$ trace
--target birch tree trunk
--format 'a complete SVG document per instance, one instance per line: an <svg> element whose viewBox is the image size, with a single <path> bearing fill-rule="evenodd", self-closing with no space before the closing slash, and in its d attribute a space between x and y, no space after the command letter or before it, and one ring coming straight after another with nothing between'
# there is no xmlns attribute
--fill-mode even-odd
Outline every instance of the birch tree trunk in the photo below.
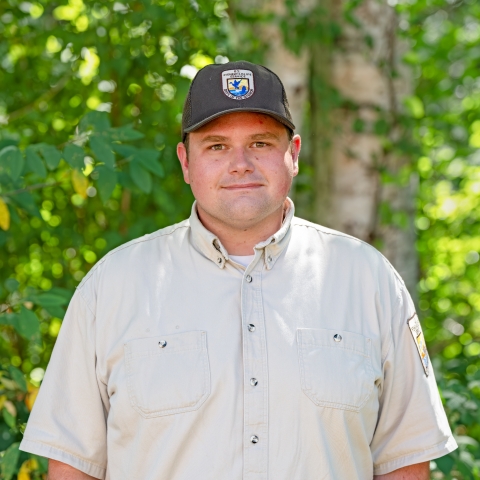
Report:
<svg viewBox="0 0 480 480"><path fill-rule="evenodd" d="M296 127L296 133L302 132L305 112L305 106L308 96L308 63L309 53L307 48L304 48L298 55L293 53L285 44L282 32L276 22L263 23L258 30L259 35L267 48L265 54L264 65L273 71L280 77L285 88L293 121ZM285 0L264 0L261 4L263 10L278 17L286 15L285 6ZM256 5L258 9L258 3Z"/></svg>
<svg viewBox="0 0 480 480"><path fill-rule="evenodd" d="M305 147L300 156L300 171L310 168L313 191L308 203L297 201L299 213L315 222L352 235L373 244L383 252L403 277L411 293L415 293L418 274L414 222L416 186L412 178L402 184L382 182L381 172L388 172L390 178L396 178L410 162L409 158L391 152L386 145L395 143L404 133L398 121L398 113L402 107L402 99L411 94L410 71L400 60L406 45L397 38L397 19L393 8L388 5L387 0L363 0L352 13L357 22L347 22L345 12L348 0L302 0L299 7L317 13L315 30L299 55L292 54L279 27L274 23L262 23L257 29L266 47L264 64L280 76L285 85L297 131L303 135ZM287 15L285 0L265 0L260 4L242 3L242 8L260 8L278 16ZM341 34L334 38L329 33L332 24L338 24ZM307 15L305 28L312 28ZM386 222L381 212L388 213Z"/></svg>
<svg viewBox="0 0 480 480"><path fill-rule="evenodd" d="M397 16L385 0L363 0L353 13L361 26L347 23L338 11L346 2L337 1L328 5L328 0L321 0L330 12L331 18L340 22L341 34L331 53L331 59L327 58L320 45L311 47L311 120L316 129L312 131L312 145L311 154L315 172L315 201L314 218L317 222L364 240L379 247L403 277L413 295L415 291L418 275L414 222L416 186L412 177L402 184L397 180L411 159L392 152L385 146L397 141L404 133L398 121L398 113L406 96L411 94L410 72L400 59L406 46L397 37ZM341 106L330 112L327 125L320 130L319 125L325 124L326 112L321 107L321 94L314 89L316 81L328 83L341 94ZM382 170L398 181L386 183L381 180ZM390 212L387 221L381 216L382 211ZM332 70L320 67L327 62ZM386 136L382 137L383 128Z"/></svg>

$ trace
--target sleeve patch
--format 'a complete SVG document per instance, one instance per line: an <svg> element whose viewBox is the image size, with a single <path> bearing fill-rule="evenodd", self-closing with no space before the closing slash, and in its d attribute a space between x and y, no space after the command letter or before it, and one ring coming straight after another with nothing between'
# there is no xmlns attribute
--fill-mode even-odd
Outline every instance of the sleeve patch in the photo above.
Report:
<svg viewBox="0 0 480 480"><path fill-rule="evenodd" d="M424 337L418 317L416 312L407 322L413 337L417 350L419 354L422 365L426 375L428 378L430 362L426 345Z"/></svg>

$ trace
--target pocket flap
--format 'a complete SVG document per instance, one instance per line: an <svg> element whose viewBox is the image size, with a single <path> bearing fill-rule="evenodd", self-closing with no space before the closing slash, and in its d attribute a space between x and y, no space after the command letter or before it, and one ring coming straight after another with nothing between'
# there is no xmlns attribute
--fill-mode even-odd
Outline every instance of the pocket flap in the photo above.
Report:
<svg viewBox="0 0 480 480"><path fill-rule="evenodd" d="M136 339L126 343L125 348L127 355L134 357L156 355L167 355L173 353L178 353L184 351L193 351L202 349L203 342L203 338L207 333L203 331L191 331L182 333L158 336L154 337Z"/></svg>
<svg viewBox="0 0 480 480"><path fill-rule="evenodd" d="M369 358L370 348L370 339L360 334L343 330L323 329L314 329L304 328L297 330L297 340L300 345L304 346L309 345L313 346L337 348L349 350Z"/></svg>

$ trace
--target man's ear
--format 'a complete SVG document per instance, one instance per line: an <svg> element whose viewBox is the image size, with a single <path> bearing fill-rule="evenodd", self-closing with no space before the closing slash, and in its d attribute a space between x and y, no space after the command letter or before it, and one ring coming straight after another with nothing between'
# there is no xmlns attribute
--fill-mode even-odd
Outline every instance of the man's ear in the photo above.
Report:
<svg viewBox="0 0 480 480"><path fill-rule="evenodd" d="M290 144L291 146L291 152L294 170L294 176L298 175L299 168L298 164L299 160L299 156L301 148L301 139L300 135L296 134L292 139Z"/></svg>
<svg viewBox="0 0 480 480"><path fill-rule="evenodd" d="M187 184L190 184L189 175L189 165L187 151L184 143L180 142L177 146L177 155L182 169L184 180Z"/></svg>

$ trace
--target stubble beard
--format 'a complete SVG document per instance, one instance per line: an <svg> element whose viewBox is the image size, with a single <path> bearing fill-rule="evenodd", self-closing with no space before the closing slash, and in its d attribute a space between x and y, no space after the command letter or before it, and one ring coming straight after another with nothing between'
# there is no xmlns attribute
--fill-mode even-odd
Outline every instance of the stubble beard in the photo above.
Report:
<svg viewBox="0 0 480 480"><path fill-rule="evenodd" d="M264 198L247 201L230 201L222 202L213 209L201 207L209 216L217 222L230 229L241 231L251 229L260 224L271 215L283 207L285 200L274 201Z"/></svg>

